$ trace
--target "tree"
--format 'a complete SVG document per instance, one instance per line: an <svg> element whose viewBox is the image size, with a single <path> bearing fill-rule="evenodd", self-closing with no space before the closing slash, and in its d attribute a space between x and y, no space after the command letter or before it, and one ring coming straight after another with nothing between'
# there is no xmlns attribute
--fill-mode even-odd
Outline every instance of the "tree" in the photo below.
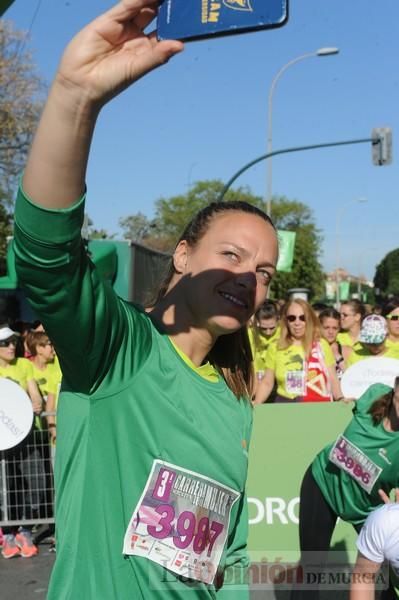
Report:
<svg viewBox="0 0 399 600"><path fill-rule="evenodd" d="M25 46L26 36L23 32L15 30L9 21L0 20L0 208L1 212L0 241L0 258L4 259L4 253L6 236L10 234L11 220L10 211L15 191L17 179L23 169L27 154L42 106L41 94L44 90L44 85L40 77L36 74L31 55Z"/></svg>
<svg viewBox="0 0 399 600"><path fill-rule="evenodd" d="M399 248L388 253L381 262L377 266L374 281L375 288L379 290L379 296L386 297L392 295L399 295Z"/></svg>
<svg viewBox="0 0 399 600"><path fill-rule="evenodd" d="M306 205L296 200L290 200L284 197L274 197L272 201L273 219L275 225L278 229L296 232L295 250L292 271L289 273L277 272L272 285L273 295L277 298L287 298L289 289L297 287L309 288L309 299L322 296L324 292L324 283L325 277L319 260L322 238L320 231L315 226L311 209Z"/></svg>
<svg viewBox="0 0 399 600"><path fill-rule="evenodd" d="M312 211L303 203L283 197L273 197L273 219L277 228L297 232L294 263L292 273L278 273L272 286L273 295L280 298L286 298L291 287L307 287L310 291L310 299L322 293L324 277L318 258L320 253L321 237L313 221ZM197 211L217 200L223 188L223 184L220 180L197 181L185 194L157 200L155 204L155 217L152 222L140 213L119 221L125 231L125 237L130 238L129 231L137 236L141 234L141 242L155 249L172 252L177 241L187 223ZM264 209L264 204L261 197L253 195L247 187L229 189L224 200L243 200Z"/></svg>
<svg viewBox="0 0 399 600"><path fill-rule="evenodd" d="M0 275L5 275L7 270L6 266L7 244L7 239L12 233L11 216L6 210L4 206L0 202Z"/></svg>
<svg viewBox="0 0 399 600"><path fill-rule="evenodd" d="M10 22L0 20L0 184L3 192L7 194L14 189L15 178L21 173L42 106L41 93L44 89L43 82L35 71L30 52L24 48L26 35L22 32L14 30Z"/></svg>
<svg viewBox="0 0 399 600"><path fill-rule="evenodd" d="M124 238L140 243L150 236L151 232L152 223L146 216L139 212L140 213L123 218L119 219L119 223L120 227L124 230Z"/></svg>

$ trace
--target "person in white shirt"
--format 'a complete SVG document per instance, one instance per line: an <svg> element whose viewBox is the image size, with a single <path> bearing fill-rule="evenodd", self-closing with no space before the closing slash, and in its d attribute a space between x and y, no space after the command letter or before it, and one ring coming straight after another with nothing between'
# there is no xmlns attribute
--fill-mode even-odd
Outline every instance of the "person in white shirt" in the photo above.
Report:
<svg viewBox="0 0 399 600"><path fill-rule="evenodd" d="M358 554L352 577L350 600L374 600L377 574L385 561L389 562L391 573L391 586L383 591L381 598L385 600L399 598L399 490L396 490L396 503L390 503L388 497L382 491L381 494L386 504L375 510L368 517L359 535L357 542Z"/></svg>

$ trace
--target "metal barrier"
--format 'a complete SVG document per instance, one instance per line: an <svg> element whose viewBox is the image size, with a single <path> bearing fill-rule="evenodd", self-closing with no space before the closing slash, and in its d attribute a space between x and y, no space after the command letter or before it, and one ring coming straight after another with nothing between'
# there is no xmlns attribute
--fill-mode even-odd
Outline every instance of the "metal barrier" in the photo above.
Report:
<svg viewBox="0 0 399 600"><path fill-rule="evenodd" d="M51 441L43 420L43 428L38 428L38 418L35 418L35 425L25 439L19 444L13 448L0 452L0 526L15 526L54 523L54 489L53 466L54 446ZM49 415L55 413L42 413L41 417Z"/></svg>

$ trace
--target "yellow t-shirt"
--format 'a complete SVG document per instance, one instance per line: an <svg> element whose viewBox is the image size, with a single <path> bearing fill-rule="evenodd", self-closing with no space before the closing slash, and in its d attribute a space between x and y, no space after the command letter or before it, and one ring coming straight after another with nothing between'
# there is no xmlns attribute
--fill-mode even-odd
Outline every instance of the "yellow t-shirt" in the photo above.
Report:
<svg viewBox="0 0 399 600"><path fill-rule="evenodd" d="M0 377L6 378L11 380L18 384L27 392L28 382L34 378L33 374L32 363L27 359L18 357L13 360L9 365L5 366L0 366Z"/></svg>
<svg viewBox="0 0 399 600"><path fill-rule="evenodd" d="M352 348L358 342L353 340L349 333L345 331L346 332L341 332L337 334L336 341L342 346L347 346Z"/></svg>
<svg viewBox="0 0 399 600"><path fill-rule="evenodd" d="M267 337L260 332L255 338L254 328L248 327L248 334L252 353L255 372L263 372L266 368L266 357L267 351L271 343L275 342L279 339L280 333L280 328L281 327L277 326L276 331L269 337Z"/></svg>
<svg viewBox="0 0 399 600"><path fill-rule="evenodd" d="M387 338L385 342L386 349L387 348L399 348L399 341L396 341L396 342L388 338Z"/></svg>
<svg viewBox="0 0 399 600"><path fill-rule="evenodd" d="M205 379L211 382L216 382L219 380L220 376L218 372L213 365L209 362L197 367L185 353L177 347L175 343L169 338L169 340L176 351L185 363L199 375Z"/></svg>
<svg viewBox="0 0 399 600"><path fill-rule="evenodd" d="M304 363L305 353L302 345L292 345L285 349L278 349L275 341L268 349L266 357L266 368L273 369L277 385L277 394L292 399L298 396L297 390L290 391L288 382L291 378L293 372L300 374L304 372ZM327 341L323 338L319 340L321 347L326 367L335 366L335 359L332 351Z"/></svg>
<svg viewBox="0 0 399 600"><path fill-rule="evenodd" d="M346 364L347 368L360 361L375 356L367 348L362 346L360 349L354 349L346 360ZM399 345L394 345L389 348L386 344L386 349L384 353L377 356L379 357L399 359Z"/></svg>
<svg viewBox="0 0 399 600"><path fill-rule="evenodd" d="M47 397L48 393L52 393L57 396L58 394L59 388L61 381L62 375L60 370L58 364L54 363L50 363L46 365L45 369L40 369L32 362L33 375L41 393L42 397Z"/></svg>

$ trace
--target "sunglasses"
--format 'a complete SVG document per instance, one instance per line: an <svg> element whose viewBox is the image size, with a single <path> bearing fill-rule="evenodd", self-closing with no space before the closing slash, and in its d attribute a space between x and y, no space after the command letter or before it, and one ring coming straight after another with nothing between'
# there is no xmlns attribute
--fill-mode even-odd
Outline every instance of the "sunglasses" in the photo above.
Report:
<svg viewBox="0 0 399 600"><path fill-rule="evenodd" d="M17 346L17 339L15 338L10 338L5 340L0 340L0 347L8 347L11 345Z"/></svg>
<svg viewBox="0 0 399 600"><path fill-rule="evenodd" d="M304 314L298 316L296 315L287 315L286 317L288 322L292 323L296 321L297 320L304 322L306 321L306 318Z"/></svg>
<svg viewBox="0 0 399 600"><path fill-rule="evenodd" d="M386 315L386 317L384 317L388 320L397 321L399 320L399 315Z"/></svg>

